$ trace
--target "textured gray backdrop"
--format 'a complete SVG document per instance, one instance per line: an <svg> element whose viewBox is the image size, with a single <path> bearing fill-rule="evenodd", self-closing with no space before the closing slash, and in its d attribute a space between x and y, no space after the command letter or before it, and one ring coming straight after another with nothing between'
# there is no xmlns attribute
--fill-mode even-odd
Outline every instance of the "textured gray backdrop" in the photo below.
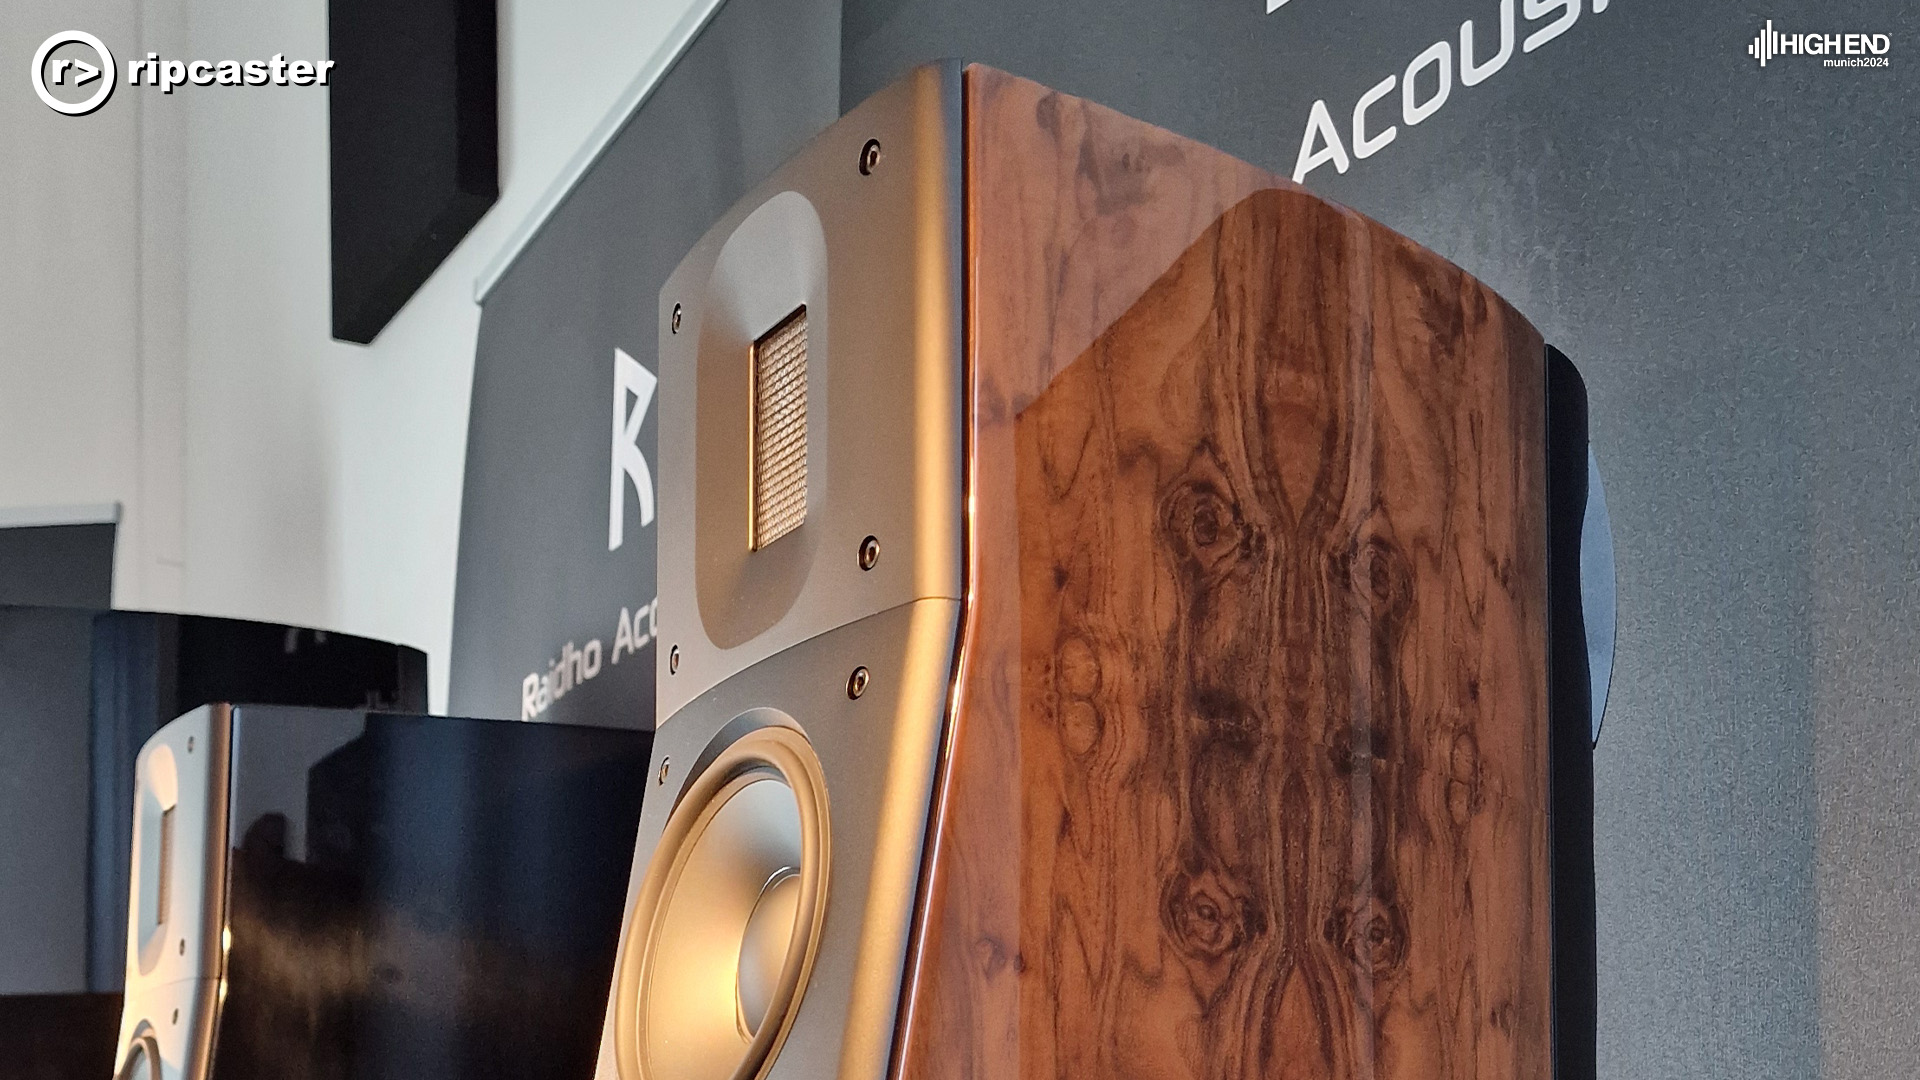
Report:
<svg viewBox="0 0 1920 1080"><path fill-rule="evenodd" d="M1920 7L1894 2L1663 3L1617 0L1551 40L1473 88L1455 84L1446 107L1343 176L1323 167L1306 184L1416 238L1491 283L1573 358L1586 375L1617 544L1620 621L1611 713L1596 757L1601 1076L1623 1080L1883 1079L1920 1071L1920 548L1915 346L1919 307ZM1262 0L1053 2L1022 0L848 0L843 10L843 100L850 106L912 63L939 55L981 60L1100 101L1291 175L1312 101L1323 97L1343 133L1358 96L1427 48L1473 18L1483 58L1497 41L1498 0L1293 0L1269 16ZM1889 34L1889 69L1827 70L1817 58L1779 57L1762 70L1746 47L1769 17L1780 30ZM1397 88L1376 115L1399 113Z"/></svg>

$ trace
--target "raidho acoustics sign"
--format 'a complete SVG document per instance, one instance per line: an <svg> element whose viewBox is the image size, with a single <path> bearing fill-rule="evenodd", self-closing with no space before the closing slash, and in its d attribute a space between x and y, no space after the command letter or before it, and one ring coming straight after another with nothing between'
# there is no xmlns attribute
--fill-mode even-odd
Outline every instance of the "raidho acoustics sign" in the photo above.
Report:
<svg viewBox="0 0 1920 1080"><path fill-rule="evenodd" d="M1500 0L1494 27L1467 18L1459 27L1457 52L1452 38L1442 38L1412 58L1401 72L1388 74L1359 96L1346 118L1350 122L1338 124L1325 99L1316 100L1311 108L1291 179L1301 183L1316 169L1329 163L1342 175L1357 161L1367 159L1393 143L1402 123L1411 128L1432 118L1450 101L1457 80L1461 88L1472 88L1498 75L1514 58L1517 42L1520 53L1529 54L1573 31L1585 10L1595 14L1606 12L1610 0Z"/></svg>
<svg viewBox="0 0 1920 1080"><path fill-rule="evenodd" d="M651 469L639 444L640 428L651 406L658 378L624 350L616 347L614 354L613 409L608 530L608 551L617 551L624 542L626 492L630 489L636 494L640 523L643 527L652 524L655 514L655 493Z"/></svg>
<svg viewBox="0 0 1920 1080"><path fill-rule="evenodd" d="M652 471L641 444L641 430L653 404L658 377L622 348L613 348L613 380L607 551L616 553L626 542L626 522L630 503L635 504L640 527L652 526L655 518L655 489ZM589 637L583 645L567 639L543 666L521 677L519 720L542 719L555 702L600 676L606 665L618 665L626 658L640 655L657 637L657 600L649 599L636 605L621 605L605 636Z"/></svg>

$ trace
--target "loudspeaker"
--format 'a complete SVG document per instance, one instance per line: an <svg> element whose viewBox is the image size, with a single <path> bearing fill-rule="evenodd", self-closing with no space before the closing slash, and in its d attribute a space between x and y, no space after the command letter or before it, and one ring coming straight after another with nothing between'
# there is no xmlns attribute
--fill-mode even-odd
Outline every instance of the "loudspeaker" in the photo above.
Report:
<svg viewBox="0 0 1920 1080"><path fill-rule="evenodd" d="M599 1017L611 978L625 877L635 835L651 736L637 731L365 712L213 705L190 712L153 735L138 756L125 998L115 1064L117 1080L373 1080L377 1078L577 1078L592 1068Z"/></svg>
<svg viewBox="0 0 1920 1080"><path fill-rule="evenodd" d="M0 911L0 1028L30 1026L50 1007L46 1001L15 1001L16 995L119 995L122 989L135 761L142 744L164 724L203 703L234 700L297 706L423 711L427 708L425 653L392 643L286 625L154 612L0 605L0 698L7 700L6 753L0 756L0 821L35 821L35 828L0 830ZM109 1048L120 1010L75 997L70 1028L104 1017L96 1042Z"/></svg>
<svg viewBox="0 0 1920 1080"><path fill-rule="evenodd" d="M1586 451L1584 424L1548 425L1548 351L1538 331L1482 283L1387 228L1204 146L989 68L920 69L850 112L725 216L686 258L660 295L659 728L598 1064L598 1080L753 1080L764 1077L1494 1077L1591 1075L1591 949L1556 971L1561 917L1591 888L1591 801L1555 800L1556 755L1590 755L1588 690L1550 694L1550 683L1586 676L1550 664L1552 577L1578 570L1550 558L1549 501L1549 462L1556 438ZM1555 860L1579 829L1589 830L1586 875Z"/></svg>

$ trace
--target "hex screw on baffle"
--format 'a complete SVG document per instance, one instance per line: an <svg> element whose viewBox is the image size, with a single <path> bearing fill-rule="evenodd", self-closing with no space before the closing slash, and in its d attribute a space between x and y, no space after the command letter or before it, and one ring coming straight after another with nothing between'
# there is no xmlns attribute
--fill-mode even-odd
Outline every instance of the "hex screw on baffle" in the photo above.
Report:
<svg viewBox="0 0 1920 1080"><path fill-rule="evenodd" d="M862 175L871 175L880 160L881 154L881 143L876 139L869 139L862 148L859 160L859 170Z"/></svg>
<svg viewBox="0 0 1920 1080"><path fill-rule="evenodd" d="M658 774L658 783L664 785L668 778L670 773L671 761L670 757L663 757Z"/></svg>
<svg viewBox="0 0 1920 1080"><path fill-rule="evenodd" d="M869 571L876 565L880 552L880 545L876 536L868 535L862 542L859 549L859 566L864 571Z"/></svg>
<svg viewBox="0 0 1920 1080"><path fill-rule="evenodd" d="M680 663L680 651L677 645L670 648L669 657L669 674L676 674Z"/></svg>
<svg viewBox="0 0 1920 1080"><path fill-rule="evenodd" d="M858 699L863 695L868 686L870 679L869 669L864 666L857 666L849 677L847 688L847 693L850 699Z"/></svg>
<svg viewBox="0 0 1920 1080"><path fill-rule="evenodd" d="M680 331L682 320L682 304L676 303L673 308L671 314L671 331L676 334Z"/></svg>

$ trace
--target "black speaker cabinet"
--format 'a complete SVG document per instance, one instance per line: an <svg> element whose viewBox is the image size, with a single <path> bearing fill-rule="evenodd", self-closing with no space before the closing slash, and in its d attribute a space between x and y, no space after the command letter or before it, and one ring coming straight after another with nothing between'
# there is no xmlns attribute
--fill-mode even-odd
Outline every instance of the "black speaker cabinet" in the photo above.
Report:
<svg viewBox="0 0 1920 1080"><path fill-rule="evenodd" d="M426 658L419 650L364 638L283 625L162 613L0 605L0 697L6 701L6 751L0 763L0 905L9 915L0 925L0 1032L37 1026L46 1016L67 1015L68 1040L0 1038L12 1050L4 1065L21 1069L54 1068L62 1045L110 1047L122 989L134 762L142 743L171 718L209 701L424 711L427 705Z"/></svg>
<svg viewBox="0 0 1920 1080"><path fill-rule="evenodd" d="M577 1080L591 1071L599 1018L610 976L651 738L649 733L556 725L343 711L211 705L173 721L150 739L138 757L125 999L116 1064L118 1080L481 1080Z"/></svg>
<svg viewBox="0 0 1920 1080"><path fill-rule="evenodd" d="M1458 267L1370 220L1206 147L996 70L943 65L920 70L851 111L725 216L670 277L660 300L658 765L641 822L621 953L602 1036L598 1080L1277 1078L1348 1080L1576 1078L1593 1074L1590 725L1576 567L1586 439L1577 381L1520 313Z"/></svg>

